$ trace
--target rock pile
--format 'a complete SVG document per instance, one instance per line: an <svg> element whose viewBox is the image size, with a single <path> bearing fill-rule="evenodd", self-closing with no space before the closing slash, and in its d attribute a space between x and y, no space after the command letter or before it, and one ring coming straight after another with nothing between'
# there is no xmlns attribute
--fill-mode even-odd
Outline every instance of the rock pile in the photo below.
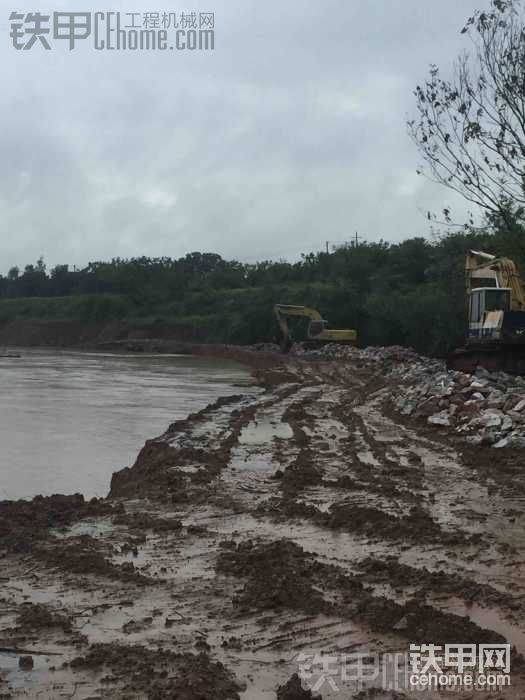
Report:
<svg viewBox="0 0 525 700"><path fill-rule="evenodd" d="M387 347L372 347L361 350L346 346L328 345L310 354L331 359L352 359L381 364L382 368L393 381L391 396L392 404L404 415L424 420L431 425L440 426L464 435L467 441L476 445L483 444L492 445L497 448L509 447L525 447L525 378L500 372L491 373L480 366L473 375L446 369L444 362L419 355L411 349L397 346Z"/></svg>
<svg viewBox="0 0 525 700"><path fill-rule="evenodd" d="M425 419L429 424L453 428L458 433L463 434L470 443L492 445L498 448L510 446L525 447L525 378L508 375L503 372L491 373L479 366L473 375L455 371L447 371L441 363L423 358L408 367L400 365L391 371L391 375L400 378L404 390L393 397L393 401L402 414Z"/></svg>
<svg viewBox="0 0 525 700"><path fill-rule="evenodd" d="M295 343L293 347L293 355L299 355L311 358L326 359L351 360L358 360L372 362L379 362L387 367L391 364L398 363L410 363L424 359L428 362L434 362L428 358L423 358L419 355L411 348L394 345L385 347L379 346L377 347L371 346L364 349L359 349L350 345L346 345L331 343L312 350L307 349L299 343Z"/></svg>

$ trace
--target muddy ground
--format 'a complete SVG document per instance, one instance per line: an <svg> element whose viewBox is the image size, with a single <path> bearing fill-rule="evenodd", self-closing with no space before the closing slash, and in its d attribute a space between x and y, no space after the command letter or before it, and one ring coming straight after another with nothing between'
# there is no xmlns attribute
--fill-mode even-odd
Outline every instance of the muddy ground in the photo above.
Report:
<svg viewBox="0 0 525 700"><path fill-rule="evenodd" d="M171 426L161 436L146 443L133 467L114 474L108 499L85 502L81 496L38 498L31 502L0 502L0 698L164 698L221 700L229 698L299 700L317 697L400 700L406 697L525 698L525 547L523 507L525 494L522 453L474 448L397 416L390 406L388 381L378 365L291 359L284 363L251 354L255 387L221 400ZM511 687L493 691L413 692L404 686L406 666L396 672L391 658L402 659L411 644L503 644L513 644ZM353 659L364 659L369 681L362 687L353 677Z"/></svg>

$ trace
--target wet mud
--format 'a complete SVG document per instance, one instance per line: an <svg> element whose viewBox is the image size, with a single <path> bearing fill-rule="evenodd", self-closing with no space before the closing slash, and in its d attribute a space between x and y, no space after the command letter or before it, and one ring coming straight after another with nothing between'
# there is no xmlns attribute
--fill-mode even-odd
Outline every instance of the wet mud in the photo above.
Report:
<svg viewBox="0 0 525 700"><path fill-rule="evenodd" d="M133 466L113 474L108 498L86 502L79 494L0 503L0 698L177 698L306 700L316 698L439 698L440 691L412 692L408 687L382 688L377 678L364 684L339 677L337 692L328 682L316 689L300 676L301 656L360 654L364 656L408 653L410 644L512 644L512 686L500 690L475 692L478 698L525 698L524 654L525 584L524 497L520 455L473 448L396 414L388 400L385 374L372 364L273 358L251 354L255 385L170 425L162 435L147 442ZM459 690L453 696L466 700L473 695Z"/></svg>
<svg viewBox="0 0 525 700"><path fill-rule="evenodd" d="M163 700L170 697L182 700L228 700L232 698L239 698L241 687L230 672L219 662L212 661L207 653L189 654L191 653L178 654L168 650L158 649L154 651L138 645L112 644L93 644L84 655L74 658L68 665L71 670L85 670L106 674L101 681L106 685L118 685L121 692L130 697L144 696L154 700Z"/></svg>

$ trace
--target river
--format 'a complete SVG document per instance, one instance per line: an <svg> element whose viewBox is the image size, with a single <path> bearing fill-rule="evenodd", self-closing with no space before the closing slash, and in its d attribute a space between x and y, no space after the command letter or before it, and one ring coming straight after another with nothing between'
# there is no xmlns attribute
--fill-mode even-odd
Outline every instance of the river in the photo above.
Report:
<svg viewBox="0 0 525 700"><path fill-rule="evenodd" d="M239 385L246 387L252 382L248 371L237 363L191 356L125 355L20 349L21 358L0 358L0 499L31 498L37 494L80 493L87 497L107 495L112 472L132 464L145 440L161 434L170 423L206 406L220 396L241 392Z"/></svg>

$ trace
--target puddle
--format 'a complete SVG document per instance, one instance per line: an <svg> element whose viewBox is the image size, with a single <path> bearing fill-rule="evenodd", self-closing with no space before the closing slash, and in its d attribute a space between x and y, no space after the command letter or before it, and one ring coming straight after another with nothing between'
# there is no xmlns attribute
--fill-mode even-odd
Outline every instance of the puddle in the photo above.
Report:
<svg viewBox="0 0 525 700"><path fill-rule="evenodd" d="M49 681L51 674L50 667L62 664L64 659L61 652L57 650L57 655L53 655L31 654L34 665L32 670L26 671L19 668L19 660L20 656L26 656L30 654L11 654L0 652L0 670L5 676L8 682L13 690L36 688Z"/></svg>
<svg viewBox="0 0 525 700"><path fill-rule="evenodd" d="M293 431L288 423L282 421L283 407L281 404L278 409L272 407L264 408L258 412L254 419L243 428L239 436L238 443L232 451L230 461L231 470L242 470L265 471L272 470L277 466L274 462L273 450L275 445L275 441L287 441L293 437Z"/></svg>
<svg viewBox="0 0 525 700"><path fill-rule="evenodd" d="M504 636L511 645L516 647L517 651L522 654L525 654L525 630L524 630L508 621L496 608L485 608L477 604L467 605L463 600L455 598L445 604L447 611L466 617L482 628L488 629L496 632Z"/></svg>
<svg viewBox="0 0 525 700"><path fill-rule="evenodd" d="M284 439L289 439L293 436L293 432L288 423L281 420L281 415L275 415L275 412L269 413L259 412L256 417L248 425L243 428L239 437L239 444L252 446L256 445L265 446L275 438Z"/></svg>
<svg viewBox="0 0 525 700"><path fill-rule="evenodd" d="M60 539L66 539L72 537L87 535L94 538L102 537L110 533L115 529L110 519L96 519L90 520L86 519L77 523L66 529L53 529L49 532L54 536Z"/></svg>

